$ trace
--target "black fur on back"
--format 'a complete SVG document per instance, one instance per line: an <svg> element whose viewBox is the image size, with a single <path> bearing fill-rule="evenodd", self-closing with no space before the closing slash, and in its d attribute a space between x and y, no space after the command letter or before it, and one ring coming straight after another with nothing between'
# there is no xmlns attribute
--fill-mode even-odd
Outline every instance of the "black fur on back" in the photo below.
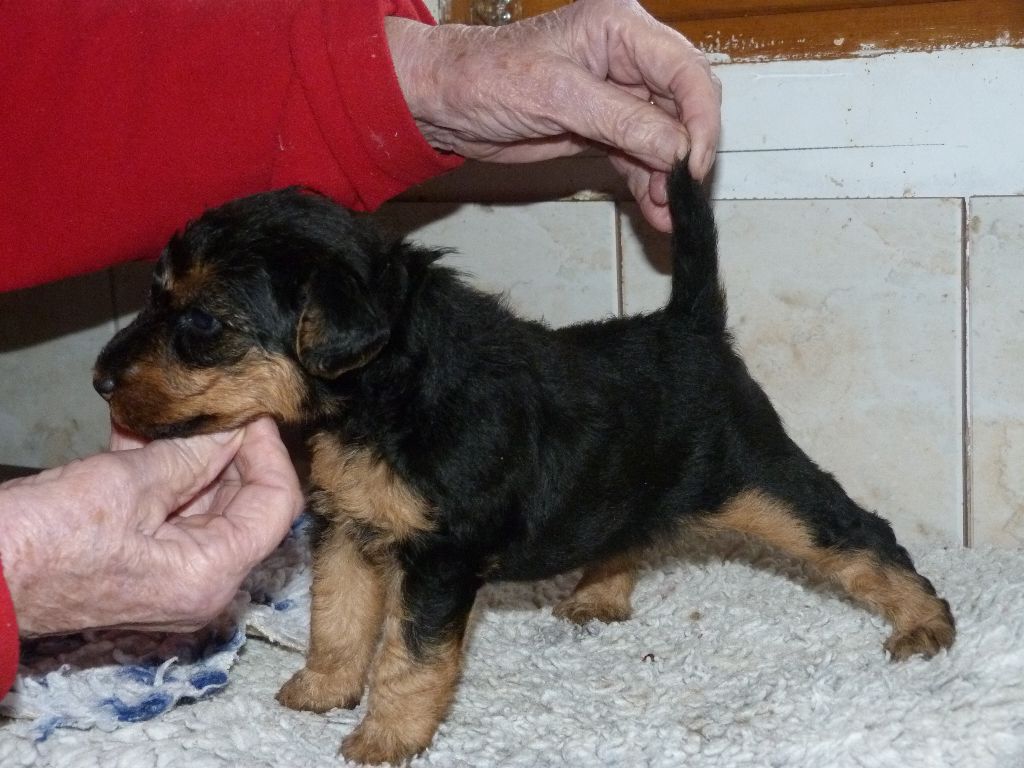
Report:
<svg viewBox="0 0 1024 768"><path fill-rule="evenodd" d="M672 176L676 275L670 307L647 315L579 324L555 330L517 317L498 299L468 286L455 271L438 265L412 270L406 302L388 345L372 363L331 383L324 395L345 402L338 417L320 426L343 433L343 440L368 445L382 455L437 510L439 529L410 545L418 552L435 546L459 553L446 562L475 574L486 560L493 578L526 579L548 576L599 559L625 547L646 545L661 534L676 531L680 520L717 508L724 500L756 480L764 447L783 456L797 455L773 409L733 352L725 328L725 301L718 283L714 225L708 199L682 168ZM403 260L413 264L414 245Z"/></svg>

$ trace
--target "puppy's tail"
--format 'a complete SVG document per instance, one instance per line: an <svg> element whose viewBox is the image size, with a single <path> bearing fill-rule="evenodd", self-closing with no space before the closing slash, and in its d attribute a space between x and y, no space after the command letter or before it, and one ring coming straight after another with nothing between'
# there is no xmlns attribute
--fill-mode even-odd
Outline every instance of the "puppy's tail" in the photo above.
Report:
<svg viewBox="0 0 1024 768"><path fill-rule="evenodd" d="M717 234L710 201L700 183L690 178L685 159L676 164L668 179L668 196L673 228L672 243L673 271L671 296L666 312L671 316L688 323L693 331L705 335L722 335L726 327L726 299L718 277Z"/></svg>

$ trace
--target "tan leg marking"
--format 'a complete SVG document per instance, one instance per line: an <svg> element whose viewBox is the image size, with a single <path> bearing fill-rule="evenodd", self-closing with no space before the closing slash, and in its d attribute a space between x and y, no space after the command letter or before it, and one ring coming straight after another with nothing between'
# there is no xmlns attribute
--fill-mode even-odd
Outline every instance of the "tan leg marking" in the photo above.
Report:
<svg viewBox="0 0 1024 768"><path fill-rule="evenodd" d="M581 625L593 619L608 623L628 620L632 614L631 597L636 581L636 558L628 553L614 556L603 562L587 567L571 595L560 602L553 609L553 615Z"/></svg>
<svg viewBox="0 0 1024 768"><path fill-rule="evenodd" d="M885 617L893 625L893 632L884 646L894 659L904 659L917 653L928 657L952 645L955 635L954 623L946 602L933 594L926 586L927 582L917 573L881 563L874 554L866 551L838 551L816 546L806 525L782 502L756 491L743 492L725 504L719 512L706 519L706 524L713 529L728 529L760 538L785 553L808 563L825 576L837 582L851 597Z"/></svg>
<svg viewBox="0 0 1024 768"><path fill-rule="evenodd" d="M277 700L288 708L324 712L336 707L353 708L360 700L383 620L384 590L381 574L364 556L342 526L337 525L328 530L329 538L316 549L313 571L310 645L306 665L283 686L277 695Z"/></svg>
<svg viewBox="0 0 1024 768"><path fill-rule="evenodd" d="M346 448L333 434L321 433L314 437L313 444L311 480L330 495L340 518L347 518L369 527L381 535L382 543L393 543L433 529L427 503L400 478L384 460L364 448Z"/></svg>
<svg viewBox="0 0 1024 768"><path fill-rule="evenodd" d="M374 662L369 685L368 710L364 719L342 743L341 751L346 759L367 764L389 763L401 764L429 746L453 699L461 668L462 637L445 641L430 649L420 658L415 658L406 645L403 630L405 619L401 605L401 575L396 566L389 577L388 615L385 619L383 639Z"/></svg>
<svg viewBox="0 0 1024 768"><path fill-rule="evenodd" d="M346 449L333 435L322 433L313 439L311 481L318 489L312 500L320 514L327 519L326 540L318 546L314 560L310 647L306 665L278 693L278 700L287 707L323 712L335 707L352 707L359 704L387 611L401 615L400 575L391 551L392 545L431 528L426 505L380 458L364 449ZM385 629L385 647L396 630ZM388 618L388 624L401 623L400 619ZM380 666L381 655L373 666Z"/></svg>

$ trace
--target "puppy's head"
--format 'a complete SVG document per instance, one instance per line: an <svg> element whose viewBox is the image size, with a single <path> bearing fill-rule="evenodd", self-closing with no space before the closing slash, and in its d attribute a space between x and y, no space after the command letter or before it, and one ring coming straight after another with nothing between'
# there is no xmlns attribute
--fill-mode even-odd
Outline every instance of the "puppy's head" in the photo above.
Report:
<svg viewBox="0 0 1024 768"><path fill-rule="evenodd" d="M324 198L292 189L248 197L209 211L171 240L156 265L149 303L130 325L118 333L102 350L94 370L94 387L109 402L114 422L145 437L168 437L233 428L265 414L285 422L304 422L316 408L314 393L321 385L371 361L387 343L406 282L403 245L387 245L370 224Z"/></svg>

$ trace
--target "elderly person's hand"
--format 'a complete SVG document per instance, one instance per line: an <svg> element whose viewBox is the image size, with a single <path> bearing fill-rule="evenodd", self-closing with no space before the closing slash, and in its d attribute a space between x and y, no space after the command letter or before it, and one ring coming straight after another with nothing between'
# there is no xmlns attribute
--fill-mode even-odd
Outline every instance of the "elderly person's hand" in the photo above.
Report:
<svg viewBox="0 0 1024 768"><path fill-rule="evenodd" d="M581 0L556 11L499 28L452 25L433 27L398 18L387 18L385 26L401 89L424 136L435 148L453 151L466 157L501 162L529 162L572 154L595 141L605 146L649 222L665 232L670 229L665 182L673 161L689 153L690 173L703 179L713 163L720 130L721 87L703 54L679 33L653 19L635 0Z"/></svg>
<svg viewBox="0 0 1024 768"><path fill-rule="evenodd" d="M67 632L89 628L115 626L184 631L199 628L216 616L230 601L247 573L281 541L302 507L302 494L288 455L272 420L264 417L239 430L214 435L157 441L129 450L130 440L115 436L114 445L126 449L102 454L0 485L0 539L5 573L23 636Z"/></svg>

